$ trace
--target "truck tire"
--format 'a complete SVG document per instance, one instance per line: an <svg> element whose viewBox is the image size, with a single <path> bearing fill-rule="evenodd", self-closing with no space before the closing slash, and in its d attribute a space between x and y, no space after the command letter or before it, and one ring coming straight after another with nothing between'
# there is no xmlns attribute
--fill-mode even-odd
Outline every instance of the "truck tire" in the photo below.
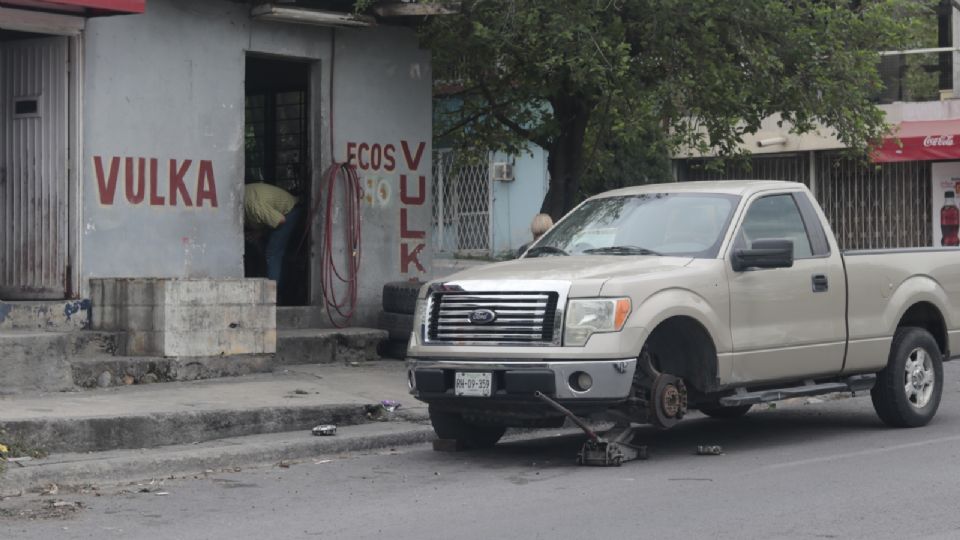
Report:
<svg viewBox="0 0 960 540"><path fill-rule="evenodd" d="M386 283L383 287L382 292L382 307L385 312L413 315L415 311L417 297L422 284L421 282L398 281Z"/></svg>
<svg viewBox="0 0 960 540"><path fill-rule="evenodd" d="M927 330L915 327L901 327L895 333L887 365L877 376L877 381L870 393L875 411L882 421L891 427L918 427L928 424L936 414L941 399L943 384L942 354L936 341Z"/></svg>
<svg viewBox="0 0 960 540"><path fill-rule="evenodd" d="M412 315L389 312L380 312L378 319L378 328L388 332L390 340L407 342L409 340L414 324Z"/></svg>
<svg viewBox="0 0 960 540"><path fill-rule="evenodd" d="M489 424L479 424L468 422L459 414L430 406L428 410L432 426L439 439L454 439L466 448L473 449L480 449L493 447L504 434L506 430L504 426Z"/></svg>
<svg viewBox="0 0 960 540"><path fill-rule="evenodd" d="M700 412L711 418L722 419L730 419L742 417L751 409L752 405L728 406L723 406L716 402L698 405Z"/></svg>

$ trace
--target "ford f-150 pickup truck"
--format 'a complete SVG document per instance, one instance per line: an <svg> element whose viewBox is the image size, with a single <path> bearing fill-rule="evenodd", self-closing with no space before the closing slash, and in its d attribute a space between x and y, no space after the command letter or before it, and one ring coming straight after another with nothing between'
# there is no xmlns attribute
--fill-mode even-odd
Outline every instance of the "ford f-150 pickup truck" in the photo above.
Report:
<svg viewBox="0 0 960 540"><path fill-rule="evenodd" d="M578 415L611 414L628 421L670 428L691 408L713 417L740 417L754 404L798 396L870 389L875 412L888 426L911 427L925 425L935 416L943 389L943 364L960 345L960 250L932 248L841 252L820 207L803 184L769 181L728 181L659 184L627 188L596 195L576 207L516 260L474 268L425 285L420 292L408 354L408 376L412 395L427 403L437 436L473 447L493 446L509 426L554 426L564 421L557 409L533 396L539 391Z"/></svg>

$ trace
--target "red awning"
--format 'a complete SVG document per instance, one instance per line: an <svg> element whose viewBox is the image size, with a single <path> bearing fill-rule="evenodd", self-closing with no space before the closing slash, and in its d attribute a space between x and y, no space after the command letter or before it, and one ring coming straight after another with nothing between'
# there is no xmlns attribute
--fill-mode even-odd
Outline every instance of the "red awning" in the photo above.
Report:
<svg viewBox="0 0 960 540"><path fill-rule="evenodd" d="M909 121L901 122L893 131L890 137L884 140L882 145L875 150L871 160L877 163L883 163L909 161L948 160L960 160L960 119L921 121Z"/></svg>
<svg viewBox="0 0 960 540"><path fill-rule="evenodd" d="M146 0L0 0L0 6L25 7L36 9L62 12L86 14L95 13L144 13Z"/></svg>

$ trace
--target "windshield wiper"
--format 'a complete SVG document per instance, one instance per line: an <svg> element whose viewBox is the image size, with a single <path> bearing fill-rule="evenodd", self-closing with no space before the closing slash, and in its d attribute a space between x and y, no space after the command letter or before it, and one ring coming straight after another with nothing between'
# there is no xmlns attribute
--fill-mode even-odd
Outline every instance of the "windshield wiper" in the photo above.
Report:
<svg viewBox="0 0 960 540"><path fill-rule="evenodd" d="M540 254L544 254L568 256L570 254L560 248L548 245L544 245L542 246L535 246L524 253L524 257L536 257Z"/></svg>
<svg viewBox="0 0 960 540"><path fill-rule="evenodd" d="M583 251L584 253L595 254L611 254L634 255L649 255L662 256L661 253L645 248L639 246L625 245L618 246L612 246L587 249Z"/></svg>

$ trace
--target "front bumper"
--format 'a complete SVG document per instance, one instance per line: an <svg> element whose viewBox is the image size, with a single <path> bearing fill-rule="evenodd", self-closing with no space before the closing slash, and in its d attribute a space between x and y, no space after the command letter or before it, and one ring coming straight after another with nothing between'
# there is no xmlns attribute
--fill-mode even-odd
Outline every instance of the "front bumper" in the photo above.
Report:
<svg viewBox="0 0 960 540"><path fill-rule="evenodd" d="M636 358L609 360L570 361L488 360L469 360L410 358L407 363L410 393L425 402L456 401L481 404L487 402L509 403L535 401L533 394L538 390L555 399L570 403L595 403L624 401L629 395L637 363ZM464 372L489 372L493 374L493 384L490 397L481 398L456 396L454 392L454 378L457 371ZM593 385L586 391L575 390L570 383L571 376L578 372L586 372L592 377Z"/></svg>

